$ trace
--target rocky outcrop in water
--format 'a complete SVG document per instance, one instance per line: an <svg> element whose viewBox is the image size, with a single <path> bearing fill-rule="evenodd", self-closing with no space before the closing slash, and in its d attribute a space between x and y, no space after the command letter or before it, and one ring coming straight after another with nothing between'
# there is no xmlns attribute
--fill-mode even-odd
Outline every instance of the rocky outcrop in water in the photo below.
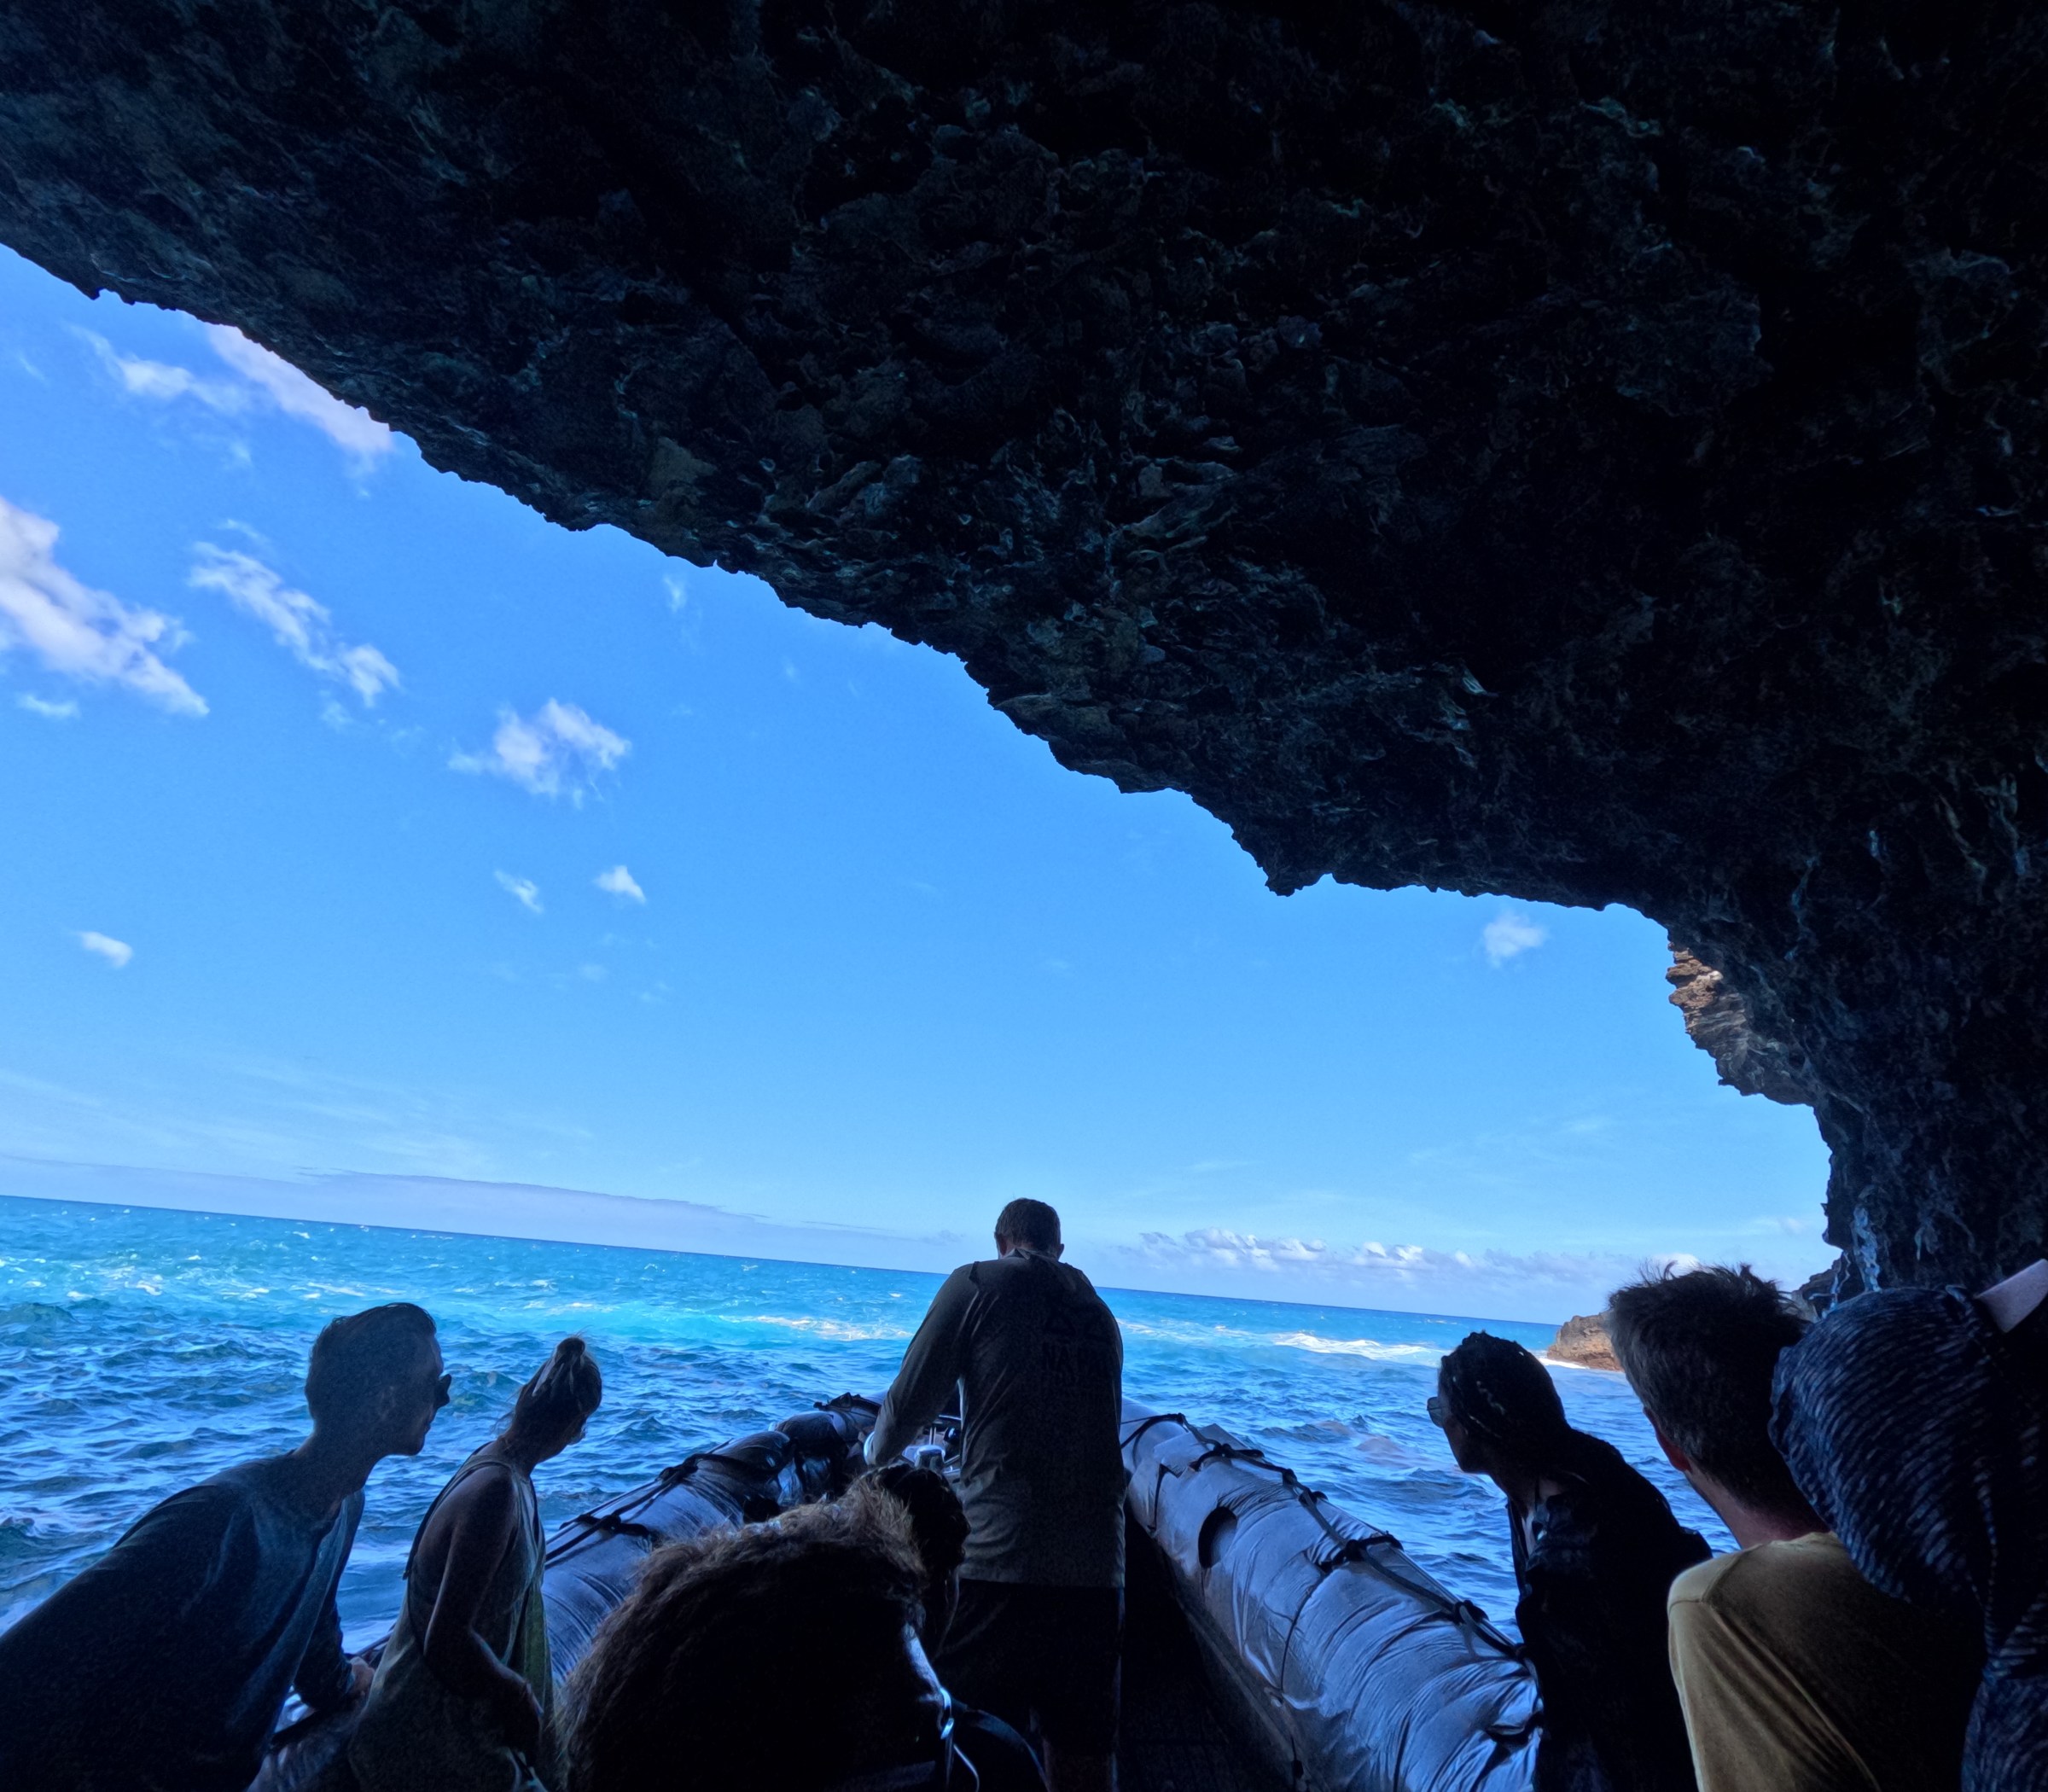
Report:
<svg viewBox="0 0 2048 1792"><path fill-rule="evenodd" d="M1615 1354L1603 1314L1569 1318L1559 1329L1555 1339L1544 1353L1550 1359L1589 1369L1620 1372L1621 1366Z"/></svg>
<svg viewBox="0 0 2048 1792"><path fill-rule="evenodd" d="M517 0L473 8L443 0L15 0L0 15L0 239L78 283L233 323L417 439L433 463L500 486L570 527L610 521L678 555L758 572L789 602L955 652L1001 710L1077 770L1188 793L1227 822L1283 892L1322 876L1637 907L1684 940L1810 1098L1834 1156L1830 1235L1873 1281L1986 1276L2032 1254L2048 1225L2048 1134L2039 1091L2048 1041L2048 626L2043 435L2048 15L2027 6L1370 5L1036 0L960 9L912 0Z"/></svg>

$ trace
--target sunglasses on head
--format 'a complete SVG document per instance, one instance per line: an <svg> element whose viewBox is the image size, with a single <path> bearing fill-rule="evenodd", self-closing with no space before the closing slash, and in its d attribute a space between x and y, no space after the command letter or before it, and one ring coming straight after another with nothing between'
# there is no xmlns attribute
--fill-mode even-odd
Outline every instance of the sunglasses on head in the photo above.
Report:
<svg viewBox="0 0 2048 1792"><path fill-rule="evenodd" d="M1426 1399L1426 1411L1431 1422L1441 1428L1448 1424L1450 1415L1444 1396L1433 1394Z"/></svg>

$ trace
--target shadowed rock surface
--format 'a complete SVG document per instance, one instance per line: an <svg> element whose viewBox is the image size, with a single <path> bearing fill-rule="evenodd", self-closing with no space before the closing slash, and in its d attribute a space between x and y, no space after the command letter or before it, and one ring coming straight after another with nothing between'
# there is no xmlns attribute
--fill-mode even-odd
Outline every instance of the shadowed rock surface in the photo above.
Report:
<svg viewBox="0 0 2048 1792"><path fill-rule="evenodd" d="M1689 1038L1713 1057L1721 1081L1744 1095L1759 1095L1788 1105L1807 1104L1814 1099L1815 1091L1790 1061L1790 1053L1782 1042L1761 1037L1751 1023L1744 999L1730 986L1722 974L1708 967L1694 953L1673 944L1673 963L1665 974L1673 990L1668 1000L1681 1011Z"/></svg>
<svg viewBox="0 0 2048 1792"><path fill-rule="evenodd" d="M15 0L0 15L0 238L73 282L231 323L417 439L431 462L505 488L570 527L609 521L677 555L758 572L788 602L957 653L997 706L1073 765L1136 789L1179 787L1227 822L1283 892L1322 876L1637 907L1673 931L1796 1071L1834 1154L1830 1233L1871 1281L1987 1277L2039 1247L2048 1161L2038 1088L2048 1033L2042 356L2046 17L2020 4L1329 5L647 0Z"/></svg>

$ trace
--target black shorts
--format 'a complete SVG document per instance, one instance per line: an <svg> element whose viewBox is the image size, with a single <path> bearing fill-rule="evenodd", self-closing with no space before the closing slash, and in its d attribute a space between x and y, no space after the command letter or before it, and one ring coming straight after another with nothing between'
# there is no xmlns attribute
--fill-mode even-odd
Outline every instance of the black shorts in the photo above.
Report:
<svg viewBox="0 0 2048 1792"><path fill-rule="evenodd" d="M1119 1589L1056 1587L963 1580L957 1609L938 1665L942 1679L960 1700L993 1713L1027 1736L1035 1731L1056 1748L1077 1755L1109 1755L1115 1751L1119 1713L1123 1596Z"/></svg>

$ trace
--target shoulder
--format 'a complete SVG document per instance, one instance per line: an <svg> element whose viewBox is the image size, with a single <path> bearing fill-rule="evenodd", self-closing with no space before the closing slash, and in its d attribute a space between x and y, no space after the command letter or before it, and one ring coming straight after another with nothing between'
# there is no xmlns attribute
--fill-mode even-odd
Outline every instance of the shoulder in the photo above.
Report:
<svg viewBox="0 0 2048 1792"><path fill-rule="evenodd" d="M1671 1607L1689 1604L1720 1606L1724 1602L1724 1585L1748 1552L1739 1551L1712 1557L1682 1572L1673 1581L1668 1597Z"/></svg>
<svg viewBox="0 0 2048 1792"><path fill-rule="evenodd" d="M1682 1597L1708 1605L1727 1615L1759 1620L1783 1608L1812 1615L1896 1604L1865 1581L1834 1533L1817 1533L1798 1539L1768 1542L1717 1557L1687 1572L1673 1583L1673 1603Z"/></svg>
<svg viewBox="0 0 2048 1792"><path fill-rule="evenodd" d="M511 1465L490 1457L464 1464L448 1492L442 1509L451 1515L459 1512L476 1521L488 1521L509 1516L519 1508L522 1476Z"/></svg>
<svg viewBox="0 0 2048 1792"><path fill-rule="evenodd" d="M137 1519L123 1541L172 1535L224 1535L255 1522L259 1510L274 1499L274 1477L261 1472L271 1468L268 1461L237 1465L166 1498Z"/></svg>

